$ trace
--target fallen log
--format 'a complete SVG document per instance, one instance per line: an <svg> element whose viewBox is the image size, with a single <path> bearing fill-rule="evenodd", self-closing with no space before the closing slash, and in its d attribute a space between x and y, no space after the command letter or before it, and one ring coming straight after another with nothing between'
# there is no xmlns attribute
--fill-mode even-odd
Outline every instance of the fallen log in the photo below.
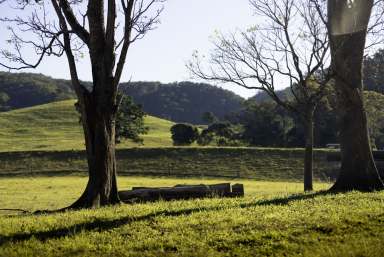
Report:
<svg viewBox="0 0 384 257"><path fill-rule="evenodd" d="M223 184L205 185L177 185L173 187L134 187L130 190L119 191L119 196L122 201L128 203L144 202L153 201L157 201L161 199L167 201L172 200L191 199L195 198L214 197L240 197L244 196L244 188L242 184L235 184L231 187L230 183L221 183Z"/></svg>

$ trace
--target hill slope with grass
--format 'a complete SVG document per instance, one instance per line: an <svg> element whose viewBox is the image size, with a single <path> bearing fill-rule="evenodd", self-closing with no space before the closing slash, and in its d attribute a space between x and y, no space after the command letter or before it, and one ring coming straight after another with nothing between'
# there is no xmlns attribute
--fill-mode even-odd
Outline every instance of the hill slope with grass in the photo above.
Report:
<svg viewBox="0 0 384 257"><path fill-rule="evenodd" d="M177 82L165 84L158 82L136 82L124 83L120 83L120 90L133 98L134 102L143 106L143 110L150 115L177 122L187 122L197 124L203 124L202 116L206 112L211 112L216 116L221 118L230 113L240 109L244 100L243 98L230 91L209 84L188 82ZM0 111L5 111L29 107L69 99L74 99L75 95L69 80L55 79L42 74L24 73L12 73L0 71ZM81 82L86 86L91 87L91 82Z"/></svg>
<svg viewBox="0 0 384 257"><path fill-rule="evenodd" d="M79 121L79 116L74 107L75 100L66 100L37 106L0 113L0 152L17 151L46 150L77 150L84 149L83 133ZM169 121L150 116L145 116L145 125L149 127L149 133L142 136L144 140L144 146L154 147L167 146L171 146L172 142L170 132L170 128L173 123ZM135 147L139 145L128 140L124 140L118 147Z"/></svg>

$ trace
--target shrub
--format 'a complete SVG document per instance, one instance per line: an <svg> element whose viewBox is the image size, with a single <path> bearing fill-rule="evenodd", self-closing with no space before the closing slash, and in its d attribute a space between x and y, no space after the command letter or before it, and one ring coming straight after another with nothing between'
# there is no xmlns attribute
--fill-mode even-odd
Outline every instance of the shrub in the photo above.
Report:
<svg viewBox="0 0 384 257"><path fill-rule="evenodd" d="M171 130L172 138L174 146L175 145L189 145L193 143L199 137L199 133L197 128L190 124L179 123L172 126L170 130Z"/></svg>
<svg viewBox="0 0 384 257"><path fill-rule="evenodd" d="M236 128L231 123L227 122L218 122L212 124L207 128L203 130L199 137L197 141L198 144L204 146L212 144L219 146L240 146L244 144L239 140L239 136L236 132Z"/></svg>
<svg viewBox="0 0 384 257"><path fill-rule="evenodd" d="M150 128L144 125L144 118L146 114L142 109L142 106L134 103L132 98L128 96L121 96L122 98L117 115L116 120L116 143L120 143L122 138L132 140L133 142L143 144L143 139L139 136L147 133Z"/></svg>
<svg viewBox="0 0 384 257"><path fill-rule="evenodd" d="M209 129L204 129L200 135L197 140L197 143L202 146L210 145L213 140L215 135L208 130Z"/></svg>

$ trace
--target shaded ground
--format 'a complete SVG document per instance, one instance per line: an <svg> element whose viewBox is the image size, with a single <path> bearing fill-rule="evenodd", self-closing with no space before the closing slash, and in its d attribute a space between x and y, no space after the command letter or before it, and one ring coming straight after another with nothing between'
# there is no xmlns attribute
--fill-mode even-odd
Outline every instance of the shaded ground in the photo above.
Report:
<svg viewBox="0 0 384 257"><path fill-rule="evenodd" d="M251 178L269 181L303 181L303 159L304 151L300 149L246 148L201 148L195 147L173 148L142 148L120 149L117 153L118 173L122 175L154 176L197 177ZM67 175L73 172L79 172L84 174L87 169L84 152L78 151L32 151L30 152L20 152L0 153L0 176L21 174L26 175L50 174L55 175ZM337 176L338 163L330 163L326 161L327 150L315 150L314 174L315 180L328 182Z"/></svg>

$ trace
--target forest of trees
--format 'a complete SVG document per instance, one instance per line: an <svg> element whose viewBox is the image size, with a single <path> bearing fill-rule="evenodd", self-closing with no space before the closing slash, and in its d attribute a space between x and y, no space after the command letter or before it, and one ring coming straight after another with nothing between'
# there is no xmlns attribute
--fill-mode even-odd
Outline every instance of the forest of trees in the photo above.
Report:
<svg viewBox="0 0 384 257"><path fill-rule="evenodd" d="M152 115L178 122L186 122L194 124L205 124L203 117L204 112L212 112L217 118L224 118L227 114L240 110L244 99L230 91L217 87L202 83L184 82L166 84L162 84L158 82L134 82L129 84L123 83L120 88L126 94L132 97L135 102L142 105L144 111Z"/></svg>
<svg viewBox="0 0 384 257"><path fill-rule="evenodd" d="M25 73L16 73L0 72L0 111L4 111L38 105L56 101L64 100L74 98L75 95L68 80L55 79L41 74Z"/></svg>
<svg viewBox="0 0 384 257"><path fill-rule="evenodd" d="M262 99L259 94L256 98L252 98L246 101L242 110L227 117L230 123L241 126L241 138L244 143L255 146L282 147L299 147L303 145L304 141L304 127L297 121L297 117L288 112L267 98ZM314 128L314 143L315 147L326 147L327 144L339 142L338 135L338 130L337 117L332 99L335 96L331 95L322 101L321 101L315 113ZM373 146L382 149L384 146L384 112L381 110L384 103L384 95L373 91L366 91L364 95L370 128L371 141Z"/></svg>
<svg viewBox="0 0 384 257"><path fill-rule="evenodd" d="M211 112L217 117L223 118L229 113L237 111L241 108L244 99L232 92L221 88L206 84L187 82L164 84L157 82L133 82L131 83L123 83L119 86L122 92L131 97L135 103L142 105L145 112L151 115L177 122L187 122L195 124L202 124L207 123L201 118L205 112ZM14 73L0 72L0 111L4 111L47 103L55 101L74 98L75 94L71 88L70 81L50 78L41 74L25 73Z"/></svg>

